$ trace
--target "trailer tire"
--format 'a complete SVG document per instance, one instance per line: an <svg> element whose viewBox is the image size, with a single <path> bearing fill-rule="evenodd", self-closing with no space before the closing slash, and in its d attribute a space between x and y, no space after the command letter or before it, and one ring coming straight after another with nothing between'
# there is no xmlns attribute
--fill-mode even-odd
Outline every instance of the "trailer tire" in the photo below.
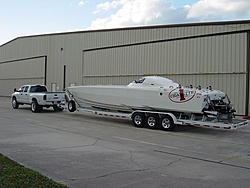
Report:
<svg viewBox="0 0 250 188"><path fill-rule="evenodd" d="M161 129L165 131L173 131L175 127L175 125L171 116L167 115L163 115L160 120Z"/></svg>
<svg viewBox="0 0 250 188"><path fill-rule="evenodd" d="M70 112L74 112L76 109L76 105L74 101L72 100L71 99L68 103L68 109Z"/></svg>
<svg viewBox="0 0 250 188"><path fill-rule="evenodd" d="M19 103L15 97L13 97L12 100L12 106L14 109L18 109L19 105Z"/></svg>
<svg viewBox="0 0 250 188"><path fill-rule="evenodd" d="M35 113L36 112L41 112L42 110L42 106L40 106L37 102L37 100L33 99L31 105L31 111Z"/></svg>
<svg viewBox="0 0 250 188"><path fill-rule="evenodd" d="M132 114L132 119L134 126L139 128L143 128L145 124L145 117L144 113L143 113L136 112Z"/></svg>
<svg viewBox="0 0 250 188"><path fill-rule="evenodd" d="M149 129L157 129L159 126L159 115L157 114L148 114L146 118L146 124Z"/></svg>

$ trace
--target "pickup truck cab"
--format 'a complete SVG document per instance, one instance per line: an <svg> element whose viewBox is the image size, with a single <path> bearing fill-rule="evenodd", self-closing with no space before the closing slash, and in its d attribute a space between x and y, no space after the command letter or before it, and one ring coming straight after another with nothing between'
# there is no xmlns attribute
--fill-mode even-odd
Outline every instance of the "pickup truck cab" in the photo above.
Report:
<svg viewBox="0 0 250 188"><path fill-rule="evenodd" d="M43 108L44 107L48 108L52 106L55 112L56 111L61 111L64 109L60 106L66 103L65 94L65 92L48 92L47 87L44 85L23 85L17 90L15 87L14 92L12 95L12 107L16 110L19 106L24 104L31 105L31 111L34 112L41 112Z"/></svg>

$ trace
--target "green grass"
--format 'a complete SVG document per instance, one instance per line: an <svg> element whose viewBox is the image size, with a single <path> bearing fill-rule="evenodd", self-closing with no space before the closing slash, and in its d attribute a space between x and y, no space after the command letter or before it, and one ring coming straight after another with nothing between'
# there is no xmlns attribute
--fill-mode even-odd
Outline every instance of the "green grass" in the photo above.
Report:
<svg viewBox="0 0 250 188"><path fill-rule="evenodd" d="M0 188L67 188L67 186L57 183L50 179L44 176L37 172L27 168L6 157L1 154L0 155Z"/></svg>

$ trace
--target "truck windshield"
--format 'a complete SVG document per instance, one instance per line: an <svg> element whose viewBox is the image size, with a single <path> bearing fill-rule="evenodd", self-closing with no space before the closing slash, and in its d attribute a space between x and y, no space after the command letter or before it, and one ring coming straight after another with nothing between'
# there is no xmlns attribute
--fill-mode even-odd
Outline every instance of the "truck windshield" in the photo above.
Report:
<svg viewBox="0 0 250 188"><path fill-rule="evenodd" d="M31 86L30 92L47 92L47 90L45 86Z"/></svg>

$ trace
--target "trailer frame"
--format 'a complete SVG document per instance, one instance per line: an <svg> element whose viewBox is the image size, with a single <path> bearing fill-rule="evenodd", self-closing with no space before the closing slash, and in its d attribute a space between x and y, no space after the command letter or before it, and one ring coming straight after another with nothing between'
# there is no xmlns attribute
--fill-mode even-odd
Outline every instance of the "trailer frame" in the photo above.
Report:
<svg viewBox="0 0 250 188"><path fill-rule="evenodd" d="M198 127L205 128L225 130L234 130L248 125L250 121L243 119L239 119L235 118L228 121L227 119L223 120L219 120L211 115L199 114L189 113L191 114L186 114L179 112L161 111L139 110L135 110L132 112L127 112L115 111L104 109L84 107L77 102L73 96L68 96L68 107L64 107L71 112L77 111L95 115L114 118L131 119L135 127L139 127L141 128L146 126L151 129L158 129L159 127L163 130L168 131L173 131L176 125L181 125Z"/></svg>

